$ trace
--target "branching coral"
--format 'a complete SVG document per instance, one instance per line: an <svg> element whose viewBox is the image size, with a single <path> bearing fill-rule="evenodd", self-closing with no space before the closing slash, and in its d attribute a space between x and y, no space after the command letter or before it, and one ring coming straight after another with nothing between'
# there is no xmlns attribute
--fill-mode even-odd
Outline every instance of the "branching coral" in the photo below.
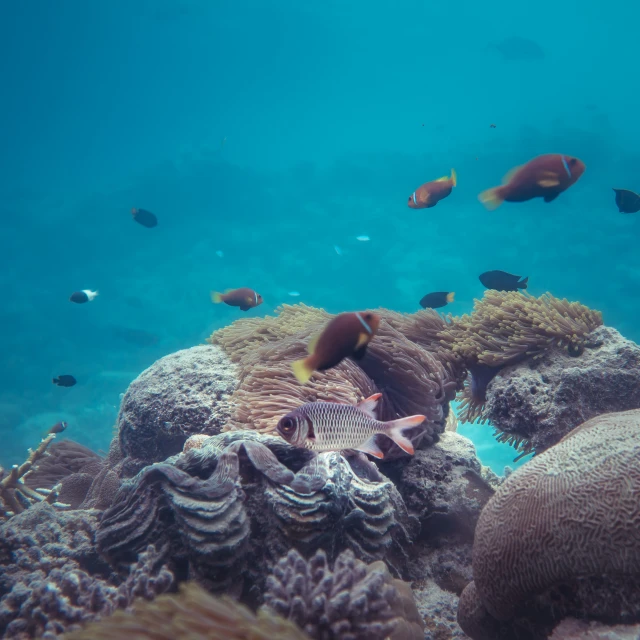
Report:
<svg viewBox="0 0 640 640"><path fill-rule="evenodd" d="M183 583L178 595L164 595L151 602L138 601L131 612L119 612L99 622L92 623L83 630L64 635L64 640L119 640L125 637L130 640L309 640L307 636L292 623L264 611L259 612L257 616L228 597L216 598L194 583Z"/></svg>
<svg viewBox="0 0 640 640"><path fill-rule="evenodd" d="M57 501L58 495L56 487L49 489L40 488L36 490L29 487L24 481L27 475L46 454L47 447L55 438L56 434L50 434L42 440L36 450L29 449L29 456L21 466L15 465L0 479L0 517L9 517L21 512L33 505L43 501L60 508L64 508L70 506ZM0 475L4 470L0 469Z"/></svg>
<svg viewBox="0 0 640 640"><path fill-rule="evenodd" d="M308 562L295 550L291 550L274 568L272 575L268 578L264 609L274 612L295 622L315 640L329 640L333 638L344 640L422 640L424 626L408 584L392 578L385 564L380 561L367 565L356 559L351 551L345 551L337 557L332 570L329 566L324 551L318 551Z"/></svg>

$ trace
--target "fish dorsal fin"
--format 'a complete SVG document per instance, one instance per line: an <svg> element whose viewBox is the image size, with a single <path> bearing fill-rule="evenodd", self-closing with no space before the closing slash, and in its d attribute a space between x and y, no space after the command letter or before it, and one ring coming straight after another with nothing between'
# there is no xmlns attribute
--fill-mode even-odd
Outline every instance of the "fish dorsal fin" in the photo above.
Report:
<svg viewBox="0 0 640 640"><path fill-rule="evenodd" d="M377 416L375 412L376 407L379 400L383 395L380 393L376 393L365 399L360 402L357 406L358 409L372 418L377 420Z"/></svg>
<svg viewBox="0 0 640 640"><path fill-rule="evenodd" d="M360 333L358 339L355 350L353 351L356 351L362 347L368 344L370 336L368 334L364 333Z"/></svg>
<svg viewBox="0 0 640 640"><path fill-rule="evenodd" d="M317 345L320 335L321 334L316 334L310 338L309 342L307 346L307 350L309 354L313 354Z"/></svg>
<svg viewBox="0 0 640 640"><path fill-rule="evenodd" d="M516 166L507 172L503 178L502 183L503 184L508 184L514 176L521 168L523 166Z"/></svg>

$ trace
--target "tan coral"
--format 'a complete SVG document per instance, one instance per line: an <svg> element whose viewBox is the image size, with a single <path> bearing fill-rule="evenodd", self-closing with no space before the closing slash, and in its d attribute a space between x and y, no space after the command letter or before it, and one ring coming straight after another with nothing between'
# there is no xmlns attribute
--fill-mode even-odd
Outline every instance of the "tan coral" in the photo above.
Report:
<svg viewBox="0 0 640 640"><path fill-rule="evenodd" d="M63 635L64 640L136 640L309 640L308 636L292 623L265 611L260 611L256 616L248 609L226 596L219 598L213 596L194 583L182 583L179 594L163 595L152 601L139 600L130 612L119 611L100 621L91 623L81 630Z"/></svg>
<svg viewBox="0 0 640 640"><path fill-rule="evenodd" d="M188 438L185 442L183 446L183 454L192 449L201 448L206 440L212 436L205 434L194 434Z"/></svg>

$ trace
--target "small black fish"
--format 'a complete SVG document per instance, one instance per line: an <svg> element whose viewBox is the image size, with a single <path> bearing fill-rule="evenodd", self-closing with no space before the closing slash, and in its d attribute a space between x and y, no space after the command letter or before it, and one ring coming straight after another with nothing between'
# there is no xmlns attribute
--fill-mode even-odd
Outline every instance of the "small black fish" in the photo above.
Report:
<svg viewBox="0 0 640 640"><path fill-rule="evenodd" d="M92 301L98 296L98 291L84 290L80 290L82 291L77 291L72 294L69 299L72 302L80 304Z"/></svg>
<svg viewBox="0 0 640 640"><path fill-rule="evenodd" d="M59 421L50 428L48 432L50 434L55 434L63 432L67 427L67 422L63 421Z"/></svg>
<svg viewBox="0 0 640 640"><path fill-rule="evenodd" d="M77 381L72 375L65 374L52 379L52 381L55 385L63 387L71 387L75 385Z"/></svg>
<svg viewBox="0 0 640 640"><path fill-rule="evenodd" d="M144 209L132 208L131 212L134 220L143 226L148 228L152 228L157 226L158 222L157 217L152 213Z"/></svg>
<svg viewBox="0 0 640 640"><path fill-rule="evenodd" d="M519 289L527 289L528 276L520 281L521 276L516 276L500 270L494 270L483 273L479 277L481 283L487 288L502 291L516 291Z"/></svg>
<svg viewBox="0 0 640 640"><path fill-rule="evenodd" d="M632 191L624 189L614 189L613 189L616 194L615 201L620 213L635 213L640 211L640 196Z"/></svg>
<svg viewBox="0 0 640 640"><path fill-rule="evenodd" d="M449 303L454 301L455 292L434 292L425 295L420 301L419 304L425 309L429 308L434 309L440 308L445 306Z"/></svg>

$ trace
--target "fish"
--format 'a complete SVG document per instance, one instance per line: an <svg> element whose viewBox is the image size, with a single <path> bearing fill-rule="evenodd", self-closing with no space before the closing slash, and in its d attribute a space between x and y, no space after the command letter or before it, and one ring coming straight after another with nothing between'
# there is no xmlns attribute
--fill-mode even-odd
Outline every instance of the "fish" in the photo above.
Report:
<svg viewBox="0 0 640 640"><path fill-rule="evenodd" d="M420 301L419 304L425 309L429 308L434 309L441 308L454 301L455 292L434 292L425 295Z"/></svg>
<svg viewBox="0 0 640 640"><path fill-rule="evenodd" d="M614 189L613 189L616 194L615 201L620 213L635 213L640 211L640 196L632 191L624 189Z"/></svg>
<svg viewBox="0 0 640 640"><path fill-rule="evenodd" d="M504 201L513 202L523 202L538 197L542 197L546 203L553 201L561 193L570 187L581 177L585 170L585 164L577 158L561 154L546 154L538 156L521 166L513 168L504 178L501 186L488 189L479 194L478 198L488 210L493 210L500 206Z"/></svg>
<svg viewBox="0 0 640 640"><path fill-rule="evenodd" d="M489 126L489 127L494 129L496 128L496 124L492 123Z"/></svg>
<svg viewBox="0 0 640 640"><path fill-rule="evenodd" d="M356 240L363 242L368 242L370 239L370 237L366 235L361 235L356 237Z"/></svg>
<svg viewBox="0 0 640 640"><path fill-rule="evenodd" d="M368 344L375 335L378 329L380 321L380 316L372 312L364 311L339 314L328 323L320 335L311 339L308 345L309 356L292 364L293 372L300 383L305 384L311 377L314 371L323 371L336 366L345 358L350 356L357 360L362 359L365 355Z"/></svg>
<svg viewBox="0 0 640 640"><path fill-rule="evenodd" d="M457 175L454 169L451 169L451 176L444 176L438 179L426 183L421 186L408 197L408 207L414 209L430 208L435 206L438 202L451 194L452 190L457 184Z"/></svg>
<svg viewBox="0 0 640 640"><path fill-rule="evenodd" d="M223 302L230 306L235 306L240 308L240 310L245 311L260 305L263 301L263 297L252 289L244 287L239 289L228 290L224 293L215 292L211 292L211 301L216 304Z"/></svg>
<svg viewBox="0 0 640 640"><path fill-rule="evenodd" d="M339 246L335 245L334 244L334 249L337 255L341 256L343 255L343 251L342 250Z"/></svg>
<svg viewBox="0 0 640 640"><path fill-rule="evenodd" d="M74 376L68 374L64 374L59 376L52 379L53 384L62 387L70 387L74 386L77 382Z"/></svg>
<svg viewBox="0 0 640 640"><path fill-rule="evenodd" d="M134 220L143 226L148 228L152 228L158 226L158 220L155 214L146 210L133 207L131 211Z"/></svg>
<svg viewBox="0 0 640 640"><path fill-rule="evenodd" d="M63 421L59 421L51 427L48 431L49 434L54 434L61 433L66 429L68 425L67 422Z"/></svg>
<svg viewBox="0 0 640 640"><path fill-rule="evenodd" d="M497 270L483 272L478 278L487 289L492 289L502 291L516 291L520 289L526 289L528 285L528 276L521 280L521 276L513 275L503 271Z"/></svg>
<svg viewBox="0 0 640 640"><path fill-rule="evenodd" d="M99 292L90 290L80 290L82 291L77 291L72 294L69 299L72 302L80 304L89 302L94 300L98 296Z"/></svg>
<svg viewBox="0 0 640 640"><path fill-rule="evenodd" d="M376 436L382 434L388 437L407 453L414 455L414 446L405 432L422 424L427 418L423 415L414 415L386 422L377 420L375 412L376 405L382 394L377 393L355 405L320 401L303 404L287 414L279 420L276 430L281 437L294 446L319 451L338 451L346 449L361 451L380 459L384 458L384 454L376 442Z"/></svg>
<svg viewBox="0 0 640 640"><path fill-rule="evenodd" d="M497 51L505 61L526 60L540 60L545 58L545 54L541 47L535 42L526 38L516 36L506 38L499 42L488 45L487 49Z"/></svg>
<svg viewBox="0 0 640 640"><path fill-rule="evenodd" d="M224 256L224 254L222 250L217 250L216 252L215 250L215 255L220 258L223 258Z"/></svg>
<svg viewBox="0 0 640 640"><path fill-rule="evenodd" d="M138 329L121 325L112 325L110 328L110 332L113 337L122 340L127 343L142 347L147 347L155 345L160 341L160 337L158 335L143 329Z"/></svg>
<svg viewBox="0 0 640 640"><path fill-rule="evenodd" d="M289 291L288 294L289 296L294 297L299 297L300 295L301 294L297 291Z"/></svg>

